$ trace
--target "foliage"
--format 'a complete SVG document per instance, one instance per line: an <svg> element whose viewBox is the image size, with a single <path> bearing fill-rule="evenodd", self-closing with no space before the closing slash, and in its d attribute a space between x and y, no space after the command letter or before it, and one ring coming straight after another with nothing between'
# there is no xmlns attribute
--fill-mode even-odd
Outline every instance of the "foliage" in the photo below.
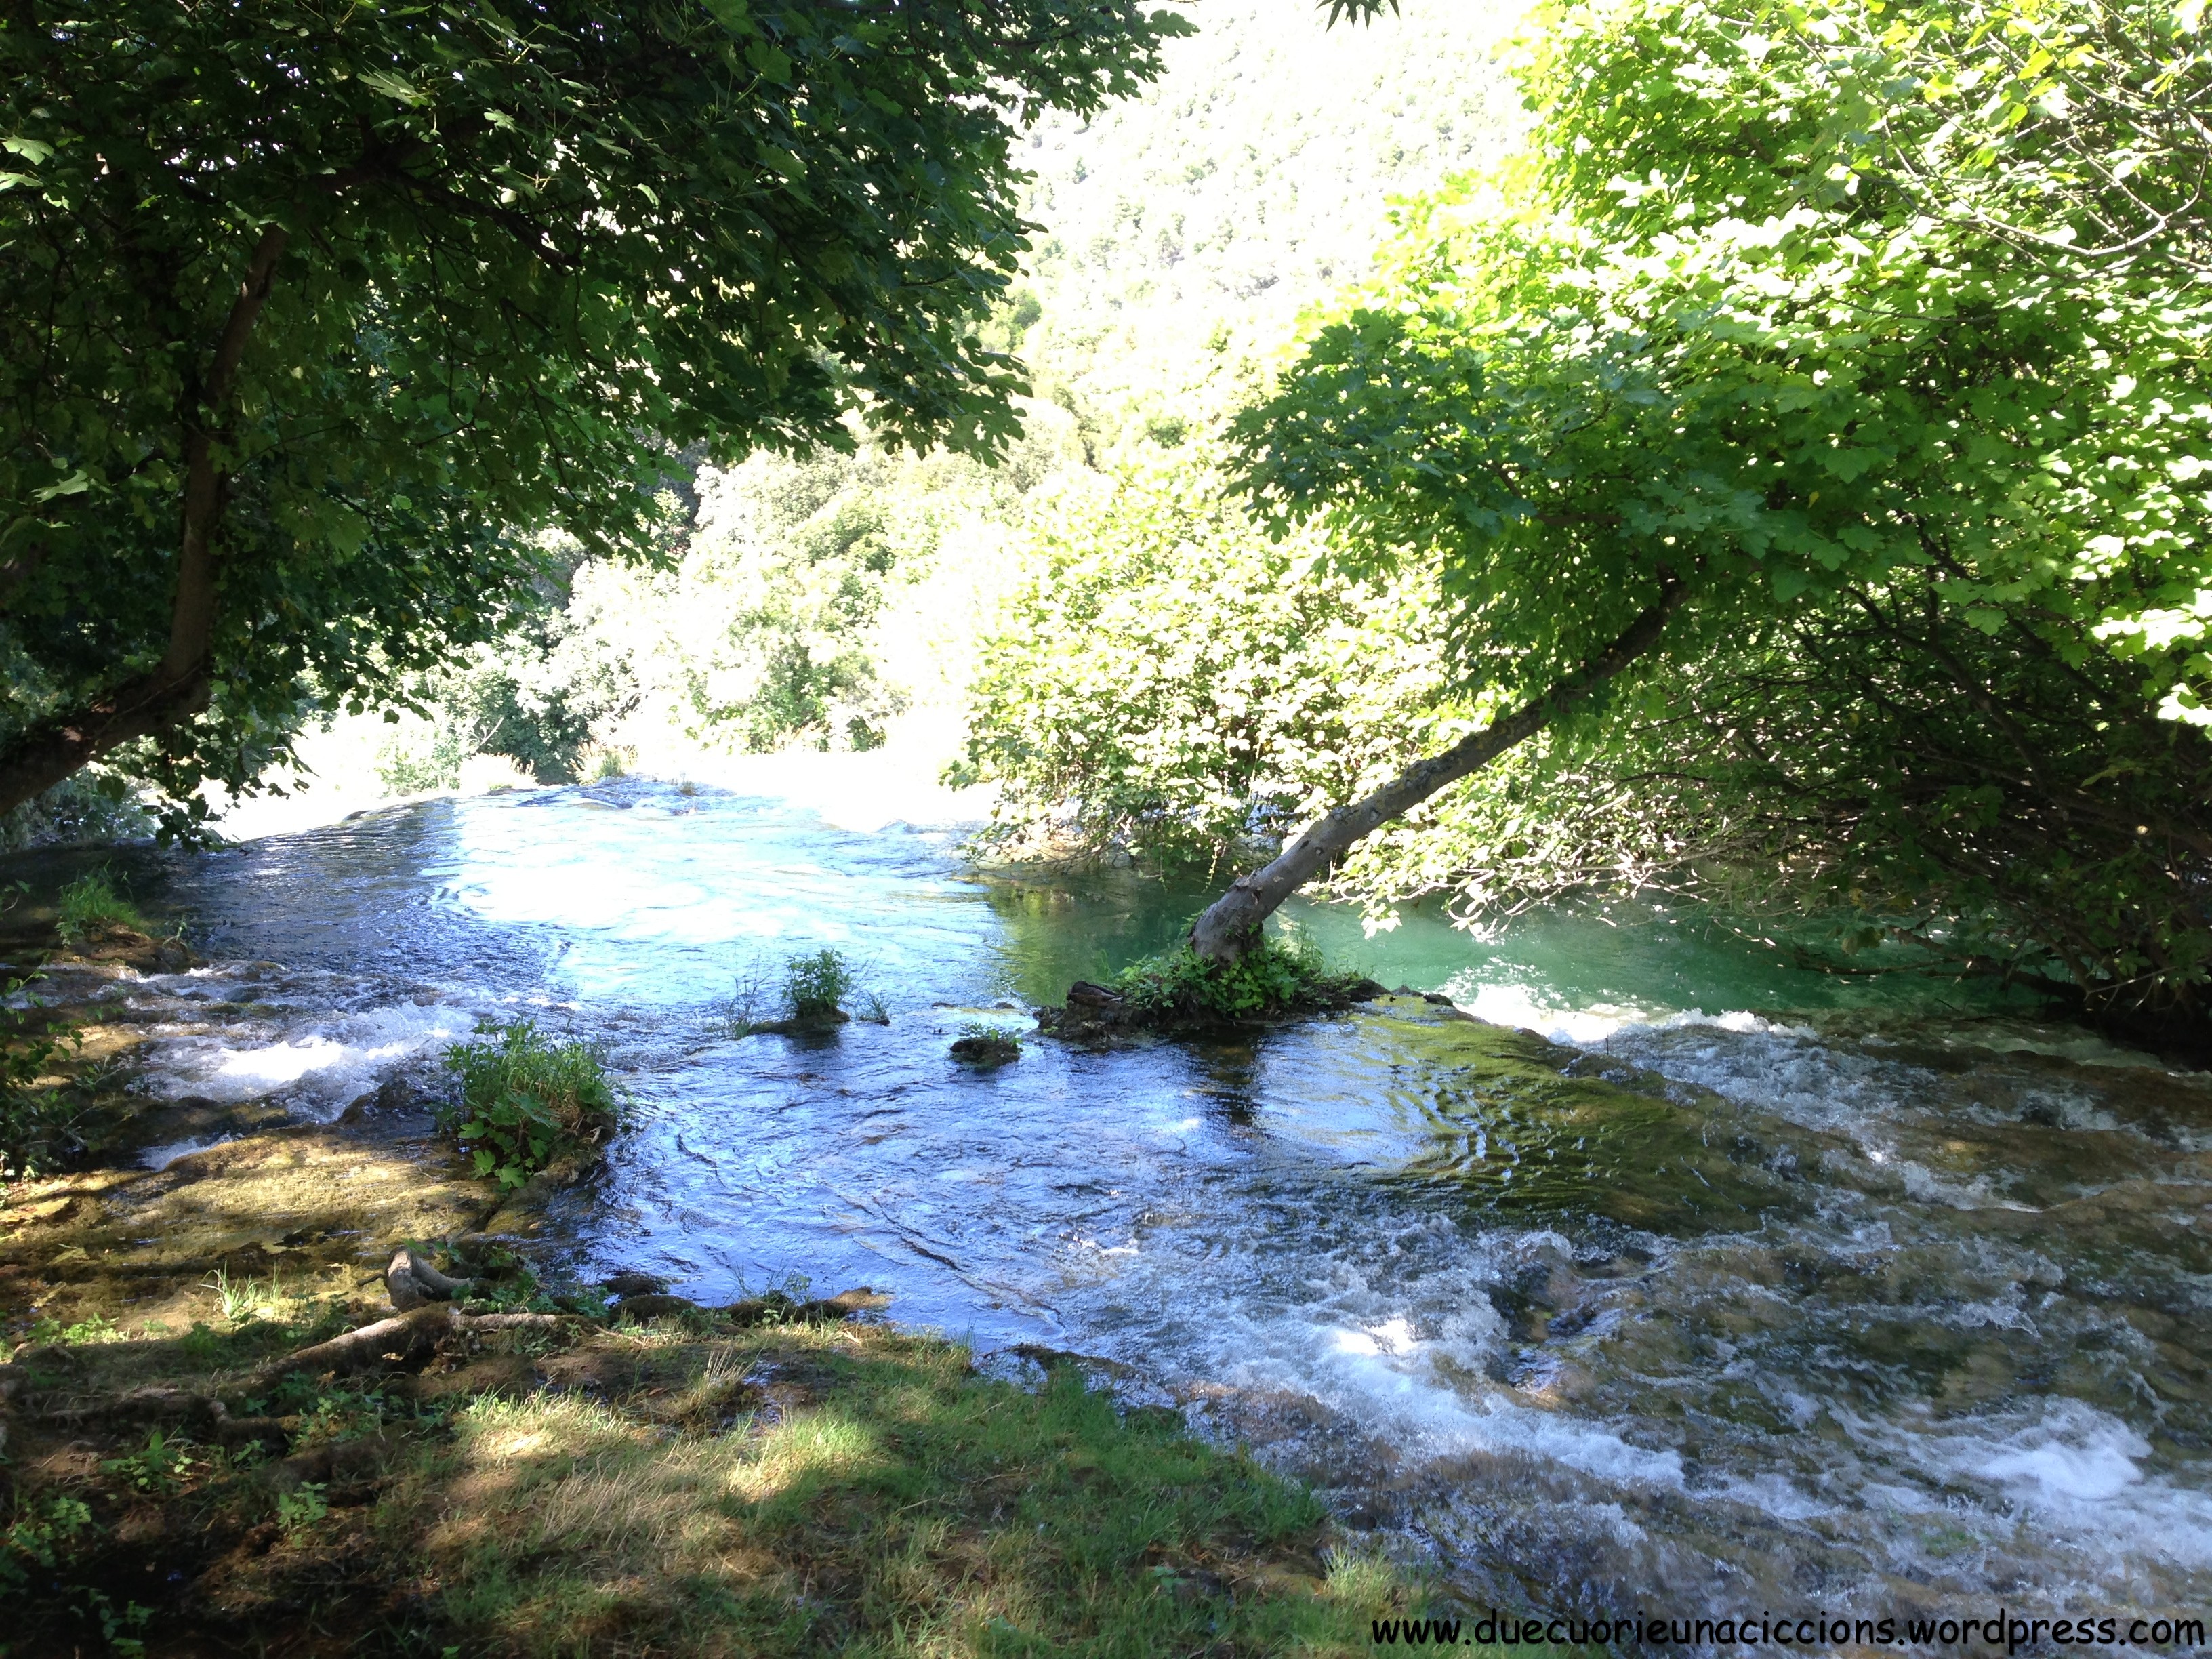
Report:
<svg viewBox="0 0 2212 1659"><path fill-rule="evenodd" d="M1202 959L1186 945L1131 964L1117 975L1110 984L1146 1022L1268 1019L1315 1010L1352 986L1358 976L1330 975L1316 950L1302 939L1267 935L1232 966Z"/></svg>
<svg viewBox="0 0 2212 1659"><path fill-rule="evenodd" d="M113 1342L123 1340L123 1334L106 1316L94 1312L82 1319L66 1324L49 1316L41 1316L31 1327L27 1340L37 1345L54 1343L76 1345Z"/></svg>
<svg viewBox="0 0 2212 1659"><path fill-rule="evenodd" d="M1849 9L1627 0L1552 12L1528 73L1539 119L1528 162L1495 187L1473 182L1412 205L1373 284L1316 321L1301 356L1234 428L1243 474L1273 528L1324 522L1356 570L1434 569L1446 597L1452 675L1479 712L1518 702L1587 658L1670 580L1688 590L1659 663L1553 732L1548 754L1468 787L1481 838L1453 845L1442 805L1437 842L1385 851L1350 873L1373 895L1403 893L1416 866L1477 902L1514 883L1478 866L1558 853L1546 877L1778 857L1802 902L1911 908L1920 938L2010 941L2013 965L2056 964L2094 1004L2193 1006L2208 954L2200 892L2212 829L2203 815L2195 609L2205 592L2203 356L2212 305L2166 258L2021 258L2021 237L2087 244L2083 191L2051 185L2053 158L2080 136L2055 102L2014 111L2015 132L1938 190L1923 173L1958 137L1946 124L1993 74L1942 6L1889 8L1873 38ZM2057 3L2029 9L2035 27L2094 33L2106 14L2165 37L2196 64L2197 13ZM2072 61L2118 98L2133 70L2090 53Z"/></svg>
<svg viewBox="0 0 2212 1659"><path fill-rule="evenodd" d="M40 1006L31 990L38 975L9 978L0 988L0 1177L21 1178L52 1173L83 1148L76 1131L80 1115L64 1090L46 1082L68 1056L82 1048L82 1033L71 1029L57 1030L40 1018Z"/></svg>
<svg viewBox="0 0 2212 1659"><path fill-rule="evenodd" d="M151 836L156 823L140 803L128 780L110 769L93 766L0 815L0 853L39 847L120 842Z"/></svg>
<svg viewBox="0 0 2212 1659"><path fill-rule="evenodd" d="M845 957L835 950L824 949L813 954L791 957L786 963L784 994L790 1018L799 1022L816 1022L834 1019L842 1015L842 1002L857 984L857 975Z"/></svg>
<svg viewBox="0 0 2212 1659"><path fill-rule="evenodd" d="M0 444L0 667L9 690L0 739L0 802L11 805L118 744L187 818L202 779L249 784L312 708L358 708L501 629L546 567L536 532L556 525L593 557L649 552L659 481L677 451L728 462L757 447L845 447L858 409L890 442L994 452L1013 434L1014 368L975 334L1020 251L1013 137L1046 109L1087 111L1149 79L1180 20L1124 0L932 3L858 14L783 4L623 11L559 3L516 16L281 4L252 12L114 0L87 27L21 27L0 34L0 136L10 154L0 206L8 425Z"/></svg>
<svg viewBox="0 0 2212 1659"><path fill-rule="evenodd" d="M1010 602L1002 627L985 642L974 691L965 755L952 777L1000 783L987 845L1091 857L1112 850L1149 860L1218 860L1305 819L1456 730L1436 703L1446 684L1434 602L1419 579L1372 584L1334 573L1326 542L1309 535L1271 542L1257 530L1195 446L1170 456L1130 460L1121 477L1070 481L1032 515L1030 578Z"/></svg>
<svg viewBox="0 0 2212 1659"><path fill-rule="evenodd" d="M1390 200L1499 158L1524 125L1518 93L1495 52L1513 9L1425 0L1402 23L1354 31L1291 0L1209 0L1192 14L1198 33L1170 48L1170 73L1140 94L1086 117L1048 115L1027 135L1024 207L1042 226L998 321L1003 342L1031 368L1040 397L1068 407L1102 453L1152 425L1163 448L1213 424L1202 383L1218 374L1241 374L1249 356L1272 353L1299 312L1364 268L1387 228Z"/></svg>
<svg viewBox="0 0 2212 1659"><path fill-rule="evenodd" d="M112 929L125 929L143 933L150 933L153 926L116 885L109 870L104 866L89 872L64 885L58 895L57 931L64 941L75 942L94 938Z"/></svg>
<svg viewBox="0 0 2212 1659"><path fill-rule="evenodd" d="M591 1155L621 1123L623 1107L607 1076L603 1054L580 1040L558 1043L526 1019L509 1024L485 1023L477 1034L490 1040L454 1045L446 1052L445 1065L459 1081L459 1098L440 1110L441 1125L470 1150L477 1176L495 1178L502 1188L520 1187L530 1175L558 1161Z"/></svg>

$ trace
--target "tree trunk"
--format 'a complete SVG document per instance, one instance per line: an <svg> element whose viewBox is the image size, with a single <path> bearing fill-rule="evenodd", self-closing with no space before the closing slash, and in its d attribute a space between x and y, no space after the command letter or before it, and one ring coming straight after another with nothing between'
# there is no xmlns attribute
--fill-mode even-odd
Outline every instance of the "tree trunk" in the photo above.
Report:
<svg viewBox="0 0 2212 1659"><path fill-rule="evenodd" d="M1612 643L1536 696L1443 753L1414 764L1362 800L1331 811L1309 827L1262 869L1238 878L1193 925L1189 943L1200 957L1225 966L1236 964L1256 941L1264 920L1304 883L1336 866L1355 842L1460 779L1474 773L1568 711L1654 647L1687 592L1679 579L1662 572L1660 594Z"/></svg>
<svg viewBox="0 0 2212 1659"><path fill-rule="evenodd" d="M125 742L155 734L206 707L212 689L210 652L216 615L216 556L213 538L228 482L216 460L216 438L245 350L267 298L289 234L271 225L257 241L204 379L183 409L184 482L177 579L167 647L158 664L88 703L33 724L0 750L0 813L29 800Z"/></svg>

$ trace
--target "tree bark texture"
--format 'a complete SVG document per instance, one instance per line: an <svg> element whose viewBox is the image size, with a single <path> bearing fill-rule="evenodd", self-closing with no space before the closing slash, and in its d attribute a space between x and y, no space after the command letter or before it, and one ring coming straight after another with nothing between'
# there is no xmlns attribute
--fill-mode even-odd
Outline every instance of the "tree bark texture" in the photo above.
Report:
<svg viewBox="0 0 2212 1659"><path fill-rule="evenodd" d="M252 252L203 380L187 392L182 414L184 483L176 586L166 650L155 665L86 704L34 724L0 751L0 813L33 799L122 744L157 733L205 708L213 690L210 659L217 610L217 557L214 538L228 484L216 453L222 422L246 346L267 300L289 234L274 225L264 231Z"/></svg>
<svg viewBox="0 0 2212 1659"><path fill-rule="evenodd" d="M1454 782L1478 770L1573 708L1655 647L1687 591L1678 578L1662 574L1659 595L1611 643L1534 697L1440 754L1415 763L1359 801L1334 810L1308 827L1268 864L1239 879L1196 920L1189 942L1200 958L1233 967L1256 942L1264 920L1304 883L1335 866L1358 841Z"/></svg>

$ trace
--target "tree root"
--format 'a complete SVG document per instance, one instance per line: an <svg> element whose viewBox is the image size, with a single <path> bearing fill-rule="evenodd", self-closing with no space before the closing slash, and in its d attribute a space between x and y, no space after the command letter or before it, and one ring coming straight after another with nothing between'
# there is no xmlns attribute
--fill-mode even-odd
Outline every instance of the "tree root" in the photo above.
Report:
<svg viewBox="0 0 2212 1659"><path fill-rule="evenodd" d="M395 1254L386 1271L385 1280L393 1307L401 1313L410 1312L433 1302L447 1302L466 1289L471 1281L450 1278L438 1271L411 1249L403 1248Z"/></svg>

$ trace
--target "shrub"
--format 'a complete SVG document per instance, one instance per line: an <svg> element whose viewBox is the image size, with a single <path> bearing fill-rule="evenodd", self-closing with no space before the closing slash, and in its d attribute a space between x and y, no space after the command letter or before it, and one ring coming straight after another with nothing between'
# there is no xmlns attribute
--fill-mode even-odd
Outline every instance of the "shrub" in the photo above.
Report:
<svg viewBox="0 0 2212 1659"><path fill-rule="evenodd" d="M504 1188L520 1186L530 1175L562 1159L588 1154L620 1125L623 1103L605 1073L603 1053L594 1046L577 1040L558 1044L539 1030L533 1020L504 1024L487 1022L477 1033L491 1041L458 1044L447 1050L445 1065L460 1081L460 1098L441 1110L441 1126L456 1136L471 1153L477 1176L495 1177Z"/></svg>
<svg viewBox="0 0 2212 1659"><path fill-rule="evenodd" d="M63 888L58 897L58 931L64 940L80 940L116 927L150 934L153 927L115 885L108 871L103 867L80 877Z"/></svg>
<svg viewBox="0 0 2212 1659"><path fill-rule="evenodd" d="M1357 976L1328 974L1316 950L1300 940L1264 938L1232 968L1202 960L1186 945L1129 965L1111 983L1140 1018L1147 1021L1262 1019L1309 1011L1340 1001L1360 981Z"/></svg>
<svg viewBox="0 0 2212 1659"><path fill-rule="evenodd" d="M856 987L857 975L850 963L837 951L825 949L811 956L794 956L787 961L785 993L792 1019L800 1022L831 1021L841 1016L842 1001Z"/></svg>

